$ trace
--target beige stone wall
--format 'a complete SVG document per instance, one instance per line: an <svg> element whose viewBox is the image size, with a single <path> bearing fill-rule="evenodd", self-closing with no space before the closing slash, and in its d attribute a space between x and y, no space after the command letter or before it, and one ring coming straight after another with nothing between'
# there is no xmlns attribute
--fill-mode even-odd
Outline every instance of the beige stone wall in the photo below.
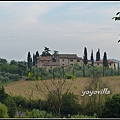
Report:
<svg viewBox="0 0 120 120"><path fill-rule="evenodd" d="M118 68L117 65L117 63L115 63L111 63L111 66L109 62L108 64L109 68L113 68L114 70L114 64L115 64L116 70ZM99 66L98 63L94 63L94 66L98 66L103 67L103 63L99 63Z"/></svg>
<svg viewBox="0 0 120 120"><path fill-rule="evenodd" d="M46 68L46 70L51 69L58 67L60 66L42 66Z"/></svg>
<svg viewBox="0 0 120 120"><path fill-rule="evenodd" d="M81 59L80 62L77 62L77 59L67 59L63 58L61 59L60 57L59 62L60 60L60 66L61 66L65 65L63 66L72 65L78 63L79 65L83 65L83 61Z"/></svg>
<svg viewBox="0 0 120 120"><path fill-rule="evenodd" d="M60 66L62 66L65 65L63 66L69 65L69 60L64 58L60 59L59 58Z"/></svg>

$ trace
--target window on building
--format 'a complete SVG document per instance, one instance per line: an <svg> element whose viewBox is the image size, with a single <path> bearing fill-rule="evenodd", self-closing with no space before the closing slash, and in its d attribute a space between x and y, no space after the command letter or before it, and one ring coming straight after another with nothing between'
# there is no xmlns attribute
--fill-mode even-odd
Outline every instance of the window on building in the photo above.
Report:
<svg viewBox="0 0 120 120"><path fill-rule="evenodd" d="M111 62L110 65L111 67Z"/></svg>
<svg viewBox="0 0 120 120"><path fill-rule="evenodd" d="M64 64L63 65L64 67Z"/></svg>
<svg viewBox="0 0 120 120"><path fill-rule="evenodd" d="M77 62L80 62L80 60L77 60Z"/></svg>
<svg viewBox="0 0 120 120"><path fill-rule="evenodd" d="M71 59L70 62L73 62L73 59Z"/></svg>
<svg viewBox="0 0 120 120"><path fill-rule="evenodd" d="M64 63L64 58L63 61Z"/></svg>
<svg viewBox="0 0 120 120"><path fill-rule="evenodd" d="M96 64L99 66L99 63Z"/></svg>

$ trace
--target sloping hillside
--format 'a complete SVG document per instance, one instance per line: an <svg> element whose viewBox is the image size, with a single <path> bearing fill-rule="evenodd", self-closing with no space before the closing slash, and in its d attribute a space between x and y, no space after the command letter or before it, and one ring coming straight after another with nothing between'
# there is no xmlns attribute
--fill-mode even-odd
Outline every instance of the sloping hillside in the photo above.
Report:
<svg viewBox="0 0 120 120"><path fill-rule="evenodd" d="M41 83L41 81L23 81L19 82L16 83L12 84L11 84L7 86L5 86L5 91L9 94L14 95L12 96L16 95L20 95L25 97L28 98L31 96L33 97L33 99L41 98L42 99L44 98L36 88L36 84L37 85L39 84L43 91L45 91L45 87L44 84ZM91 82L91 78L78 78L74 81L73 82L71 87L71 91L78 95L81 95L81 93L89 83L90 80ZM111 89L113 93L113 94L118 93L120 93L120 76L116 76L112 77L102 77L101 79L107 83ZM51 86L51 81L49 80L45 80L45 84L48 85L49 88L52 89L53 89L53 86ZM66 80L67 85L69 85L71 82L71 80ZM78 87L76 88L78 89L74 89L74 86Z"/></svg>

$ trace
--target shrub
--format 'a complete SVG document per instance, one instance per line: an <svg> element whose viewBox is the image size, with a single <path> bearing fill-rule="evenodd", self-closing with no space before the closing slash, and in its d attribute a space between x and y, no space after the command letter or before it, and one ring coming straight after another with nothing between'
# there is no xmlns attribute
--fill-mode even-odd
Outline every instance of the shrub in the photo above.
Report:
<svg viewBox="0 0 120 120"><path fill-rule="evenodd" d="M53 117L52 114L45 112L47 111L37 109L33 109L33 110L29 112L30 111L26 111L26 117L29 118L29 117L32 118L52 118Z"/></svg>
<svg viewBox="0 0 120 120"><path fill-rule="evenodd" d="M67 79L72 79L73 75L66 74L65 77Z"/></svg>
<svg viewBox="0 0 120 120"><path fill-rule="evenodd" d="M8 115L11 117L9 118L13 118L16 113L17 110L16 105L12 97L8 96L3 102L8 108Z"/></svg>
<svg viewBox="0 0 120 120"><path fill-rule="evenodd" d="M8 114L8 110L7 106L3 104L0 102L0 118L9 118Z"/></svg>
<svg viewBox="0 0 120 120"><path fill-rule="evenodd" d="M82 107L81 106L78 102L78 96L73 93L69 92L67 95L63 95L62 103L61 108L61 114L65 116L68 116L66 115L71 114L72 115L77 114L77 113L82 111Z"/></svg>
<svg viewBox="0 0 120 120"><path fill-rule="evenodd" d="M96 114L92 115L94 116L82 115L72 115L71 118L97 118Z"/></svg>
<svg viewBox="0 0 120 120"><path fill-rule="evenodd" d="M102 109L102 113L100 117L105 118L120 118L120 94L114 94L111 99L109 96L109 99L108 97L106 101L105 104Z"/></svg>

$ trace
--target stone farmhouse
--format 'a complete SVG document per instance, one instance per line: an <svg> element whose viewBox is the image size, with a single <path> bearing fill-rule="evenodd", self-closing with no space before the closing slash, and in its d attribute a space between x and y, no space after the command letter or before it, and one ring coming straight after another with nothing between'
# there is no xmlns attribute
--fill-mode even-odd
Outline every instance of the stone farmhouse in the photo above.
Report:
<svg viewBox="0 0 120 120"><path fill-rule="evenodd" d="M42 67L47 67L49 70L49 68L53 68L61 66L64 66L65 67L69 65L73 65L77 63L80 65L83 65L83 60L80 56L79 58L76 54L57 54L56 57L56 61L53 61L52 57L54 56L39 57L37 58L37 62L36 66L37 68Z"/></svg>
<svg viewBox="0 0 120 120"><path fill-rule="evenodd" d="M108 66L109 68L118 69L118 63L116 62L111 61L113 60L108 60ZM103 67L103 60L98 61L94 62L94 65L97 66Z"/></svg>
<svg viewBox="0 0 120 120"><path fill-rule="evenodd" d="M41 56L37 58L37 62L36 67L38 68L42 67L46 67L47 69L52 68L58 67L61 66L67 67L68 65L72 65L72 66L77 63L78 64L81 66L83 65L83 58L79 57L75 54L57 54L55 57L55 61L53 61L53 56L48 56L44 57L46 56L43 57ZM118 66L117 62L114 62L110 60L108 60L108 64L109 68L117 69L117 64ZM98 61L94 62L94 66L101 66L102 68L103 64L103 60ZM88 65L91 65L91 60L88 60Z"/></svg>

